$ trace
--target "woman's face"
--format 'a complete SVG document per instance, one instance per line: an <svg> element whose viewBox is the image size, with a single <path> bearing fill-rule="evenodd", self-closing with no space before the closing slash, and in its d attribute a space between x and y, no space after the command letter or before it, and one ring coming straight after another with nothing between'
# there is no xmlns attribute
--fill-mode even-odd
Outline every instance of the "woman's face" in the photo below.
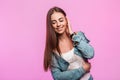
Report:
<svg viewBox="0 0 120 80"><path fill-rule="evenodd" d="M67 20L65 16L60 12L54 12L51 16L51 18L52 26L55 32L59 34L61 34L65 32L67 27Z"/></svg>

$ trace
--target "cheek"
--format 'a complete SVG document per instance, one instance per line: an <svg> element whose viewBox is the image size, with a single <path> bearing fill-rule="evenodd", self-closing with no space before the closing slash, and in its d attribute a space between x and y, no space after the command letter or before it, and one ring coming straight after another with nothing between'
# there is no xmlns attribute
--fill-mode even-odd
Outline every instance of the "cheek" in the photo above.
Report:
<svg viewBox="0 0 120 80"><path fill-rule="evenodd" d="M57 28L56 27L56 25L54 24L52 24L53 29Z"/></svg>
<svg viewBox="0 0 120 80"><path fill-rule="evenodd" d="M63 24L66 29L67 27L67 23L65 21Z"/></svg>
<svg viewBox="0 0 120 80"><path fill-rule="evenodd" d="M57 29L56 25L52 25L52 26L53 29L56 33Z"/></svg>
<svg viewBox="0 0 120 80"><path fill-rule="evenodd" d="M65 22L61 22L62 25L67 26L67 23Z"/></svg>

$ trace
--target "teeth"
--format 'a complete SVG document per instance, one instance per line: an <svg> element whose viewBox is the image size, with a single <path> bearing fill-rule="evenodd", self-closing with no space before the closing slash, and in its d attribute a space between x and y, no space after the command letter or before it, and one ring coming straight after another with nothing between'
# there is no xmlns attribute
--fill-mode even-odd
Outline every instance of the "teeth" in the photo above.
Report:
<svg viewBox="0 0 120 80"><path fill-rule="evenodd" d="M61 30L63 28L58 28L58 30Z"/></svg>

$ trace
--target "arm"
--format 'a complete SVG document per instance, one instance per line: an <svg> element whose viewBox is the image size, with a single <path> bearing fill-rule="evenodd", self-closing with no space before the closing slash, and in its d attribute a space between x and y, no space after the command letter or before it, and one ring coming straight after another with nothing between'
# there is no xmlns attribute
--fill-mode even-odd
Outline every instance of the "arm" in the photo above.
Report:
<svg viewBox="0 0 120 80"><path fill-rule="evenodd" d="M83 67L76 69L63 71L61 70L56 58L55 57L55 56L52 57L51 70L52 75L54 79L55 80L76 80L81 78L79 77L82 77L86 72L83 68Z"/></svg>
<svg viewBox="0 0 120 80"><path fill-rule="evenodd" d="M74 46L76 46L78 50L80 50L81 51L84 58L90 59L94 57L94 51L93 47L89 44L90 41L85 37L84 33L79 31L78 33L74 34L73 33L72 39Z"/></svg>
<svg viewBox="0 0 120 80"><path fill-rule="evenodd" d="M94 57L94 51L93 47L89 44L89 40L85 37L84 33L79 31L79 32L75 34L72 36L72 40L74 44L74 46L76 46L78 50L80 50L82 53L83 57L89 59ZM69 35L73 34L73 31L70 24L69 20L67 18L68 23L68 27L67 32Z"/></svg>

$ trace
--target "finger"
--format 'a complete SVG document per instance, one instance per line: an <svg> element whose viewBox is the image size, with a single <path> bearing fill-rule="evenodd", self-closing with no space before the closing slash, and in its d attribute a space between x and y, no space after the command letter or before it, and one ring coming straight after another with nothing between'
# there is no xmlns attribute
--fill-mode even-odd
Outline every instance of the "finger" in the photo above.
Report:
<svg viewBox="0 0 120 80"><path fill-rule="evenodd" d="M68 27L70 27L70 22L68 18L67 21Z"/></svg>
<svg viewBox="0 0 120 80"><path fill-rule="evenodd" d="M73 33L70 23L69 19L67 19L68 25L67 23L69 32L71 35Z"/></svg>

